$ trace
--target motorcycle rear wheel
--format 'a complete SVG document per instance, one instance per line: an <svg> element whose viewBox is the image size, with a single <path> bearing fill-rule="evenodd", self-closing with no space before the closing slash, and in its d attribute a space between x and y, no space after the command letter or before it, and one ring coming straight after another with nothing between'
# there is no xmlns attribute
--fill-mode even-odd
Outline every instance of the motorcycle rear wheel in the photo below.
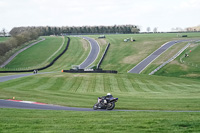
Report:
<svg viewBox="0 0 200 133"><path fill-rule="evenodd" d="M108 104L106 109L108 110L110 110L114 109L115 105L115 103L113 102L109 103Z"/></svg>

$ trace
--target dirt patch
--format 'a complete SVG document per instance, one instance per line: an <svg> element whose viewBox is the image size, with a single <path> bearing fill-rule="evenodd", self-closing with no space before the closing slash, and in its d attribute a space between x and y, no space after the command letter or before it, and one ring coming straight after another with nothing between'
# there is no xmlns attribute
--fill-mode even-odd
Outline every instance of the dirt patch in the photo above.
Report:
<svg viewBox="0 0 200 133"><path fill-rule="evenodd" d="M54 77L64 77L64 75L54 75Z"/></svg>
<svg viewBox="0 0 200 133"><path fill-rule="evenodd" d="M72 76L74 77L86 77L86 75L76 74L74 75Z"/></svg>
<svg viewBox="0 0 200 133"><path fill-rule="evenodd" d="M173 64L181 66L183 70L187 70L188 68L188 66L184 64L179 63L179 62L175 60L169 63L172 64Z"/></svg>
<svg viewBox="0 0 200 133"><path fill-rule="evenodd" d="M96 39L96 41L97 41L99 45L107 45L108 44L106 40L104 39Z"/></svg>
<svg viewBox="0 0 200 133"><path fill-rule="evenodd" d="M135 51L138 51L140 52L137 53L136 53L133 55L128 56L124 58L123 59L121 62L121 63L130 64L134 64L139 63L140 60L142 60L142 58L146 57L150 54L147 54L151 52L148 52L152 50L151 49L150 47L146 47L146 48L145 52L144 50L141 50L139 51L139 49ZM137 48L138 47L134 48L137 49Z"/></svg>
<svg viewBox="0 0 200 133"><path fill-rule="evenodd" d="M192 44L188 46L191 48L192 48L198 45L196 44Z"/></svg>
<svg viewBox="0 0 200 133"><path fill-rule="evenodd" d="M180 77L196 77L194 78L200 77L200 74L186 74L188 75L183 75Z"/></svg>
<svg viewBox="0 0 200 133"><path fill-rule="evenodd" d="M81 38L81 42L85 51L87 51L89 48L89 44L86 40L82 39Z"/></svg>
<svg viewBox="0 0 200 133"><path fill-rule="evenodd" d="M141 60L141 56L139 53L138 55L134 55L128 56L123 59L121 63L131 64L135 64L138 63L139 60Z"/></svg>

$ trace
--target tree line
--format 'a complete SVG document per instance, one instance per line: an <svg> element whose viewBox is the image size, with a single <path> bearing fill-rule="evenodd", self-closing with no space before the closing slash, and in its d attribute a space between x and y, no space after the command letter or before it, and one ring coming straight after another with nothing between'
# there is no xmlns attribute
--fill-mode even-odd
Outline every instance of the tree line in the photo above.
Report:
<svg viewBox="0 0 200 133"><path fill-rule="evenodd" d="M13 34L19 34L21 32L32 29L38 29L40 32L40 34L45 36L48 35L60 35L67 34L65 35L74 34L115 34L117 33L122 34L139 33L140 29L135 25L115 25L111 26L70 26L72 27L68 26L57 27L49 26L31 27L17 27L13 28L10 32L11 36Z"/></svg>
<svg viewBox="0 0 200 133"><path fill-rule="evenodd" d="M4 56L7 52L17 47L18 47L27 42L38 38L39 36L54 35L58 35L81 34L114 34L118 33L122 34L137 33L141 30L135 25L114 25L112 26L68 26L57 27L53 26L43 26L33 27L35 26L29 27L15 27L9 32L11 36L9 39L3 42L0 42L0 56ZM5 29L3 29L2 32L5 37ZM0 63L2 62L1 60Z"/></svg>
<svg viewBox="0 0 200 133"><path fill-rule="evenodd" d="M7 52L19 46L20 46L25 43L29 41L37 39L40 35L40 33L39 29L32 29L30 30L31 29L27 30L21 31L17 33L10 33L12 37L11 36L8 40L1 42L0 43L0 56L4 56Z"/></svg>

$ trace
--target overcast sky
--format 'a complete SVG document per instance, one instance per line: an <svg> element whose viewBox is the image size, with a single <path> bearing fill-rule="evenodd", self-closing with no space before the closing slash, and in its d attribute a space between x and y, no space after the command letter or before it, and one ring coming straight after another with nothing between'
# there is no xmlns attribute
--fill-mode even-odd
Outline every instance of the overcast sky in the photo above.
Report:
<svg viewBox="0 0 200 133"><path fill-rule="evenodd" d="M154 27L158 27L158 31L171 31L172 28L179 27L183 28L200 25L200 0L0 0L0 30L5 27L8 32L14 27L25 26L66 26L105 25L112 25L131 24L140 26L142 31L146 31L147 27L150 27L152 31Z"/></svg>

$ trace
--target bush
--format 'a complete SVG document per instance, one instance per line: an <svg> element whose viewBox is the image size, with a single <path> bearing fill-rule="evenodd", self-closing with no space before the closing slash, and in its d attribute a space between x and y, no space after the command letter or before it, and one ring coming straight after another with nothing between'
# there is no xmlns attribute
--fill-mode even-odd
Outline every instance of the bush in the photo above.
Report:
<svg viewBox="0 0 200 133"><path fill-rule="evenodd" d="M37 29L31 29L33 30L29 30L21 32L15 32L10 39L4 42L0 42L0 56L4 56L7 52L17 47L22 45L23 44L32 40L34 40L38 38L40 33L41 32Z"/></svg>

